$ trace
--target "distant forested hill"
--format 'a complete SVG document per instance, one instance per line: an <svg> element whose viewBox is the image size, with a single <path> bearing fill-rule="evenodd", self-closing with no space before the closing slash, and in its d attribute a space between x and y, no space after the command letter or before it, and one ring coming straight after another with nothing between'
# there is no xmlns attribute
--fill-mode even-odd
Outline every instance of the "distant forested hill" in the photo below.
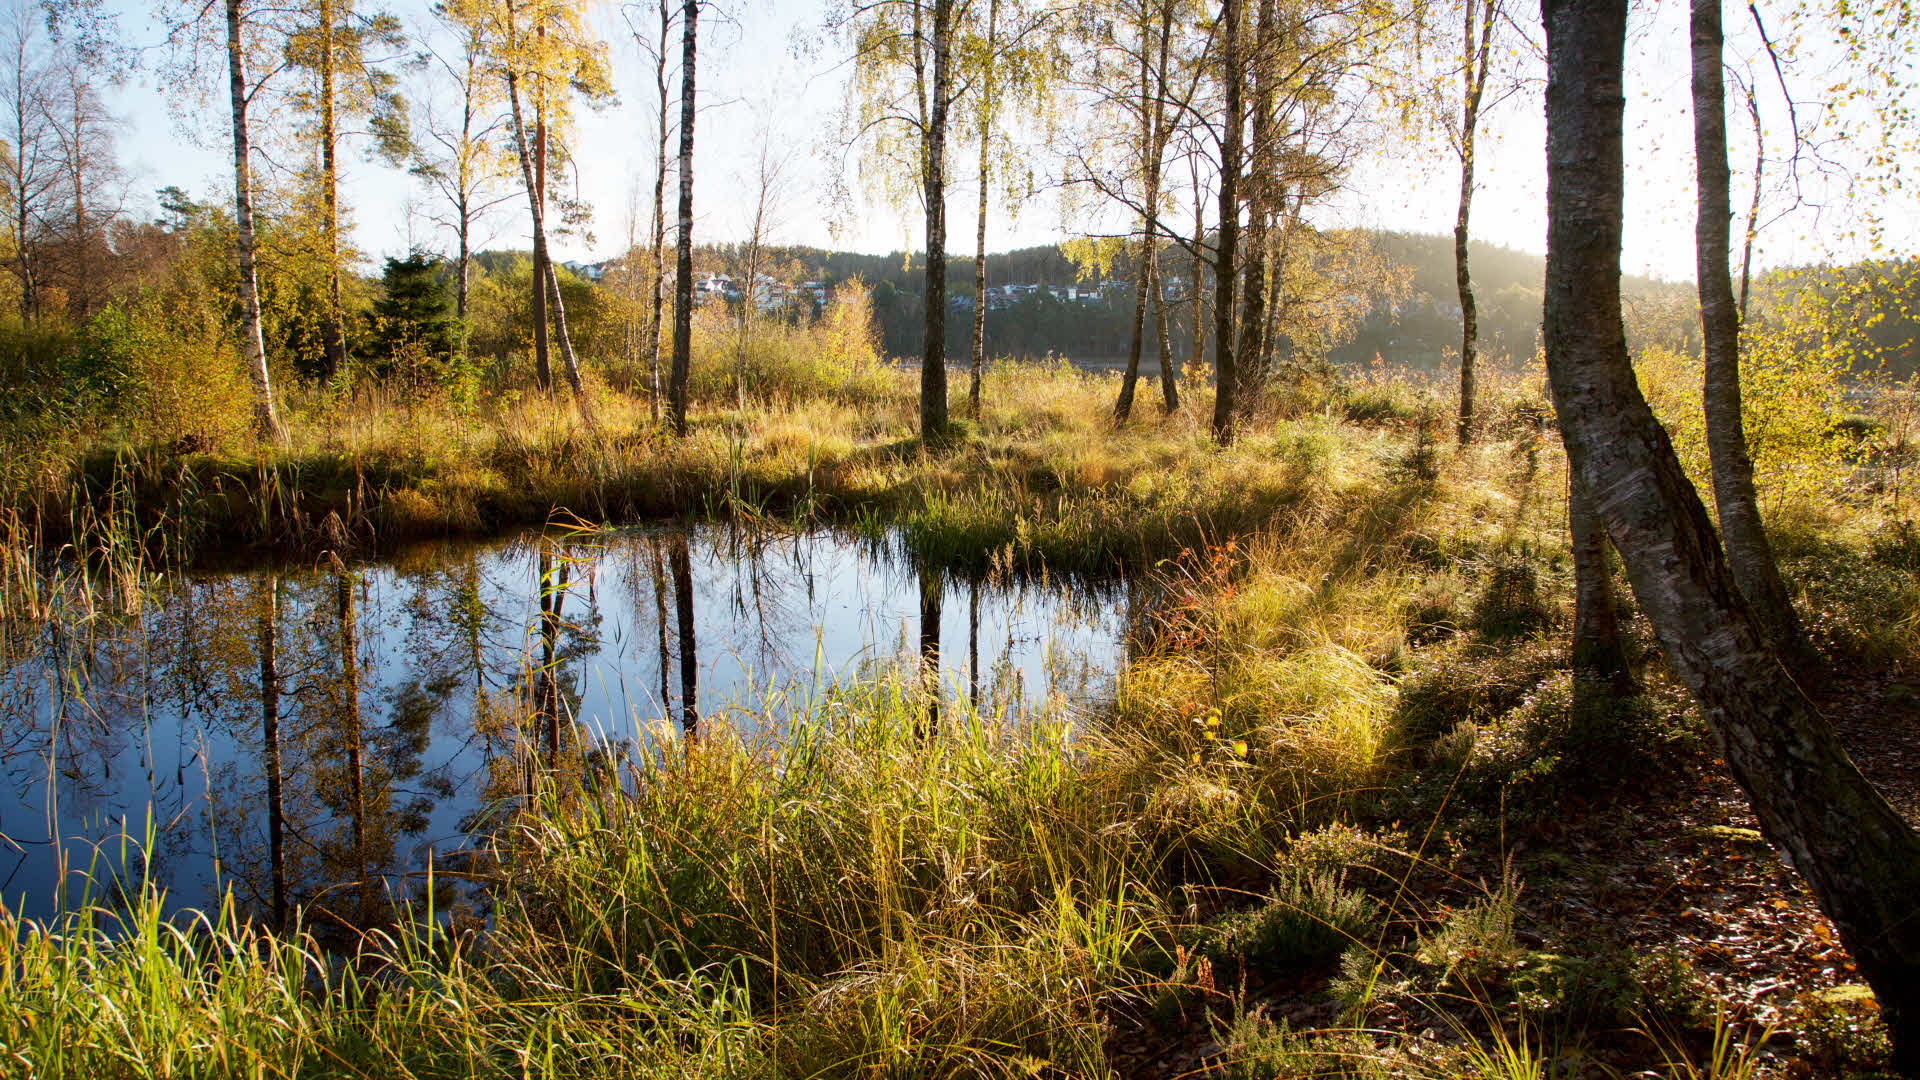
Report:
<svg viewBox="0 0 1920 1080"><path fill-rule="evenodd" d="M1057 246L1041 246L988 255L988 287L1018 284L1042 287L989 313L986 343L991 354L1036 357L1051 353L1079 360L1112 360L1128 350L1133 308L1132 265L1124 259L1108 273L1083 274ZM1805 267L1772 272L1754 282L1753 318L1779 319L1793 297L1819 297L1831 341L1836 334L1851 347L1858 367L1906 379L1920 369L1920 259L1841 267ZM1453 365L1459 345L1460 323L1451 236L1381 232L1370 234L1377 251L1407 271L1407 289L1393 300L1379 303L1329 355L1337 365L1359 365L1376 361L1438 369ZM914 356L922 351L924 257L916 253L867 254L785 246L768 253L771 272L789 281L818 280L833 286L859 278L871 288L884 350L892 356ZM1536 351L1545 257L1476 241L1470 248L1483 352L1489 364L1522 364ZM1694 284L1628 276L1622 282L1630 341L1635 347L1662 345L1689 351L1698 349L1698 320ZM950 356L964 356L970 347L973 303L973 259L959 256L949 263L950 314L947 322ZM701 272L729 270L736 248L710 245L696 250L696 265ZM1045 286L1099 285L1113 281L1095 301L1056 299ZM1171 310L1175 355L1184 357L1191 335L1186 305ZM488 273L506 269L525 254L494 251L476 257ZM1182 252L1165 263L1169 274L1191 273ZM1155 347L1149 320L1146 348L1150 357Z"/></svg>

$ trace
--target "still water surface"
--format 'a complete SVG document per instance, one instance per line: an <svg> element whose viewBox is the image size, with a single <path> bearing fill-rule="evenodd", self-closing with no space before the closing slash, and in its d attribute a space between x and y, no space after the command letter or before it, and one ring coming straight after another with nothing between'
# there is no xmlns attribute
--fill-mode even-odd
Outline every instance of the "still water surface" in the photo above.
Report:
<svg viewBox="0 0 1920 1080"><path fill-rule="evenodd" d="M521 537L488 545L437 546L347 571L335 565L187 577L155 591L134 617L46 624L12 636L0 658L0 893L12 911L42 918L81 901L86 878L148 875L174 908L211 906L228 889L242 909L268 919L300 907L340 921L369 921L396 896L416 895L429 865L447 866L524 791L528 758L559 743L577 761L624 755L682 724L753 729L780 715L782 695L937 657L944 693L1008 724L1037 711L1086 709L1111 698L1121 647L1126 591L957 580L905 560L896 549L826 533L748 538L718 528L684 532Z"/></svg>

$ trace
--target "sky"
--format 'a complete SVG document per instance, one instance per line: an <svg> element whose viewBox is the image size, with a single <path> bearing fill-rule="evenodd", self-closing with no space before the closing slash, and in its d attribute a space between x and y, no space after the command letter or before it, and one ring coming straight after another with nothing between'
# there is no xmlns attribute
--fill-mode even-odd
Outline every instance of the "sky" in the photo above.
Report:
<svg viewBox="0 0 1920 1080"><path fill-rule="evenodd" d="M920 214L875 200L836 213L825 196L837 171L858 189L850 155L832 144L832 117L844 99L848 67L832 40L822 41L823 6L816 0L738 0L727 17L702 21L701 110L696 139L696 235L701 241L741 239L748 233L749 180L761 141L769 138L792 163L772 239L777 242L881 253L919 247ZM1692 130L1688 101L1686 3L1661 0L1637 7L1628 54L1626 272L1674 280L1693 278ZM625 248L630 205L641 205L641 234L651 192L653 77L616 6L601 4L592 16L610 46L619 104L601 111L580 110L575 143L578 194L594 208L592 236L557 239L556 258L589 261L611 257ZM202 198L225 194L231 179L222 87L165 86L154 50L108 98L126 124L120 148L134 176L135 206L152 212L151 191L173 183ZM1473 227L1477 239L1526 251L1545 250L1544 128L1539 63L1521 49L1509 67L1524 76L1484 121ZM1315 213L1318 224L1450 234L1458 191L1458 165L1444 141L1431 132L1424 139L1402 133L1371 140L1381 148L1358 159L1344 191ZM425 218L425 193L411 177L350 152L341 190L352 211L354 239L371 264L414 247L448 251L452 243ZM1809 178L1806 190L1822 207L1793 209L1776 186L1787 170L1770 163L1757 263L1765 265L1860 255L1841 238L1853 219L1848 183ZM1067 218L1057 194L1043 191L1011 218L1001 206L989 211L990 250L1054 243L1077 231L1112 230L1116 222ZM1780 92L1744 10L1727 5L1731 66L1760 80L1771 155L1784 158L1786 119ZM965 154L956 153L949 209L950 244L971 247L975 198ZM1744 210L1751 187L1752 135L1743 104L1729 111L1735 207ZM524 204L509 201L489 224L481 246L529 247ZM1788 72L1803 127L1818 111L1820 64L1806 58ZM123 32L138 44L161 39L149 5L121 0ZM1917 232L1910 204L1886 208L1892 246L1911 251ZM429 24L424 0L393 0L392 8L410 28ZM1517 16L1516 23L1538 38L1537 20ZM1818 41L1801 46L1807 58L1824 55Z"/></svg>

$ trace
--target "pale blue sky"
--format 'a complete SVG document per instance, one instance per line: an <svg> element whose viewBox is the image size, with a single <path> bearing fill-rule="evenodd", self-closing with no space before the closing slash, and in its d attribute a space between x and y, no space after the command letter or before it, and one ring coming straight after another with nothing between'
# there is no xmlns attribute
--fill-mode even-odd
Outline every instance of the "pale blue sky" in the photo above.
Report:
<svg viewBox="0 0 1920 1080"><path fill-rule="evenodd" d="M796 156L792 182L776 240L874 252L918 245L919 217L876 202L837 222L822 198L827 176L844 158L825 148L830 116L843 97L846 67L831 46L806 56L792 46L796 32L818 37L823 7L813 0L746 0L730 18L703 23L700 123L696 169L700 240L733 240L747 232L743 195L763 115ZM1640 10L1629 58L1629 209L1625 269L1675 279L1692 277L1691 129L1687 103L1686 4L1662 0ZM619 106L580 117L576 142L581 194L595 207L594 244L566 241L555 247L561 258L590 259L612 256L624 246L630 193L652 165L650 76L614 7L601 6L595 16L612 47ZM123 145L140 198L168 183L202 196L225 190L230 176L220 104L194 111L178 88L161 92L151 69L139 71L112 99L129 126ZM1476 237L1533 252L1544 247L1543 126L1538 83L1503 103L1489 118L1474 223ZM1358 165L1349 190L1320 212L1322 223L1450 232L1458 177L1451 155L1436 138L1420 149L1393 140ZM357 244L374 257L405 252L411 242L442 250L450 246L407 202L427 197L407 175L351 156L343 193L355 212ZM1806 210L1773 225L1761 238L1764 261L1801 261L1826 255L1848 220L1847 192L1829 187L1818 193L1834 199L1818 218ZM988 245L995 250L1053 242L1069 227L1114 227L1114 222L1063 222L1059 200L1044 193L1011 222L995 210ZM948 225L956 246L970 249L974 217L968 155L956 153ZM1743 108L1730 114L1737 206L1744 208L1751 144ZM525 246L526 221L518 203L508 203L492 224L495 246ZM1742 8L1729 4L1730 52L1755 57L1758 43ZM127 0L124 27L139 43L159 40L146 5ZM424 0L395 0L394 7L411 28L426 24ZM1886 209L1896 223L1912 223L1909 206ZM1769 68L1763 72L1768 102L1779 100ZM1811 98L1816 73L1804 77L1796 92ZM1896 224L1894 241L1910 244L1913 229ZM191 140L180 136L181 116L198 128ZM1769 122L1785 130L1777 106L1768 106Z"/></svg>

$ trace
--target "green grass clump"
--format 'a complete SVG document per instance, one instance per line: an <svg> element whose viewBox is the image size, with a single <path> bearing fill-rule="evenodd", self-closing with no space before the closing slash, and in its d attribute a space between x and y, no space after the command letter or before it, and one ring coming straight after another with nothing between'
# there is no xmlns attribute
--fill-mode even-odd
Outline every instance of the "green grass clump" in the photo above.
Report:
<svg viewBox="0 0 1920 1080"><path fill-rule="evenodd" d="M1257 1010L1237 1017L1224 1034L1220 1073L1228 1080L1378 1080L1395 1075L1396 1054L1378 1045L1366 1032L1354 1030L1296 1031L1284 1022L1277 1022Z"/></svg>
<svg viewBox="0 0 1920 1080"><path fill-rule="evenodd" d="M1363 892L1346 887L1342 878L1334 873L1294 875L1267 901L1249 910L1234 912L1216 918L1208 927L1204 938L1206 952L1218 969L1239 969L1271 975L1324 966L1333 962L1352 944L1363 942L1376 933L1382 920L1381 907Z"/></svg>
<svg viewBox="0 0 1920 1080"><path fill-rule="evenodd" d="M240 918L230 904L211 916L163 918L161 899L148 889L123 911L88 907L51 926L7 918L0 925L0 1047L9 1071L50 1080L248 1077L580 1077L655 1078L762 1074L758 1037L728 984L704 977L672 982L646 975L615 995L596 995L555 979L560 973L425 920L393 935L369 935L351 957L331 955L306 931L270 934Z"/></svg>

